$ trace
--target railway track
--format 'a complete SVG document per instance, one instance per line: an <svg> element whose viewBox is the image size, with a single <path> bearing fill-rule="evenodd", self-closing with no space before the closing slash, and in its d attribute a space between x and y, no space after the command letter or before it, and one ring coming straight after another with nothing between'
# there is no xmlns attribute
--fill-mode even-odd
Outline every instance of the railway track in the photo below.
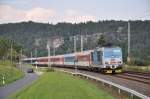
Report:
<svg viewBox="0 0 150 99"><path fill-rule="evenodd" d="M150 78L150 73L146 72L148 73L137 72L127 71L125 71L125 73L132 74L145 76L149 76Z"/></svg>
<svg viewBox="0 0 150 99"><path fill-rule="evenodd" d="M116 74L115 77L126 79L135 81L146 84L150 85L150 73L146 73L132 72L127 72L120 74Z"/></svg>
<svg viewBox="0 0 150 99"><path fill-rule="evenodd" d="M134 81L139 82L141 83L150 85L150 73L145 73L137 72L125 71L124 73L120 74L111 75L111 76L119 78L121 78ZM79 70L82 71L87 71L85 70ZM98 72L93 72L96 73ZM89 71L88 70L88 72L89 72Z"/></svg>

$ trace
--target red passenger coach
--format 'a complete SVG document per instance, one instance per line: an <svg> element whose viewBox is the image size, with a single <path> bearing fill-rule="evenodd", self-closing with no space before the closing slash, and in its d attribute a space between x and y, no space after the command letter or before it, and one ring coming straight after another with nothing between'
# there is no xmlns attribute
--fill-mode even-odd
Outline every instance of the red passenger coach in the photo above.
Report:
<svg viewBox="0 0 150 99"><path fill-rule="evenodd" d="M90 55L91 51L90 50L88 51L80 52L76 54L77 56L77 61L78 59L77 65L81 67L81 68L85 68L89 66L90 66L91 62L91 53Z"/></svg>
<svg viewBox="0 0 150 99"><path fill-rule="evenodd" d="M60 55L56 56L52 56L51 59L51 64L57 66L64 65L64 59L63 55Z"/></svg>
<svg viewBox="0 0 150 99"><path fill-rule="evenodd" d="M56 56L51 56L50 61L51 65L56 65L54 66L60 65L64 65L64 59L63 55L60 55ZM37 64L43 66L45 65L46 67L48 64L48 57L41 57L37 58Z"/></svg>
<svg viewBox="0 0 150 99"><path fill-rule="evenodd" d="M37 64L39 65L43 65L43 66L48 64L48 57L41 57L37 58Z"/></svg>

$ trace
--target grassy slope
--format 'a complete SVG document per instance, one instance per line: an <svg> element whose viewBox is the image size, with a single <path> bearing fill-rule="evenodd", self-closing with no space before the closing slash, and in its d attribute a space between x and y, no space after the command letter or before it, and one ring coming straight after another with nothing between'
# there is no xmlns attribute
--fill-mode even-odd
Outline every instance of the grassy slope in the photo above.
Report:
<svg viewBox="0 0 150 99"><path fill-rule="evenodd" d="M113 97L109 95L105 92L99 89L94 85L86 81L79 78L62 73L58 72L51 72L44 74L40 79L33 84L26 88L20 92L10 97L10 99L114 99Z"/></svg>
<svg viewBox="0 0 150 99"><path fill-rule="evenodd" d="M23 77L24 74L19 70L15 67L15 64L13 64L9 61L0 61L0 86L2 86L2 78L4 75L5 79L5 83L7 84L14 81L15 80L19 79L19 78Z"/></svg>

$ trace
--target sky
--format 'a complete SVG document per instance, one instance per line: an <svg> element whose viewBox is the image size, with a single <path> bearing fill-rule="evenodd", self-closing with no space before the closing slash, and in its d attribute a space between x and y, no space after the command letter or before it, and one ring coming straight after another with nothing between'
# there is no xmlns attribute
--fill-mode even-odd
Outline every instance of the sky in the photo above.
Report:
<svg viewBox="0 0 150 99"><path fill-rule="evenodd" d="M55 24L59 22L63 22L78 23L83 22L92 21L96 22L100 20L146 20L150 20L150 0L0 0L0 24L7 23L12 23L26 21L32 21L46 23L50 23Z"/></svg>

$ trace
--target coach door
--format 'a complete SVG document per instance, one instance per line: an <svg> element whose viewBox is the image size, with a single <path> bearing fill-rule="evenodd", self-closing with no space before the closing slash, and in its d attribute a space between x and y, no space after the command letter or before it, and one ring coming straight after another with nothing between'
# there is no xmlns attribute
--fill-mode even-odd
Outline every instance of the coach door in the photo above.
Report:
<svg viewBox="0 0 150 99"><path fill-rule="evenodd" d="M100 63L100 52L99 51L95 51L91 53L92 59L92 63L96 65L99 65Z"/></svg>
<svg viewBox="0 0 150 99"><path fill-rule="evenodd" d="M99 57L100 63L102 66L102 60L103 52L101 51L99 51Z"/></svg>

